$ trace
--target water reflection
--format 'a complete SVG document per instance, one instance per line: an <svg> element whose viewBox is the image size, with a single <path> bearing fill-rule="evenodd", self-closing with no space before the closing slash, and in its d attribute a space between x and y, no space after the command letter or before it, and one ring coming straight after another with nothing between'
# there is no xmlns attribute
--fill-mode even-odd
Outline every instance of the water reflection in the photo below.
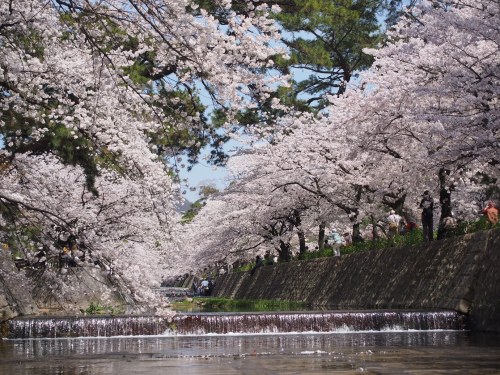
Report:
<svg viewBox="0 0 500 375"><path fill-rule="evenodd" d="M22 340L9 340L1 342L0 348L4 348L3 354L25 359L46 358L52 356L66 356L109 355L118 356L124 354L142 355L148 353L155 353L170 357L203 356L223 356L242 355L261 351L275 353L282 353L285 349L287 353L296 354L305 349L312 350L330 351L339 348L352 347L417 346L464 345L469 343L469 336L460 332L451 331L449 332L438 331L434 332L417 332L397 333L369 332L342 334L299 334L279 335L212 336L168 337L156 336L113 338L44 339Z"/></svg>
<svg viewBox="0 0 500 375"><path fill-rule="evenodd" d="M33 375L100 375L117 374L180 375L201 374L205 375L298 374L364 373L379 374L414 374L427 373L500 374L500 340L494 336L472 336L469 332L437 331L433 332L370 332L335 334L304 334L274 335L162 337L150 337L8 340L0 341L0 374Z"/></svg>

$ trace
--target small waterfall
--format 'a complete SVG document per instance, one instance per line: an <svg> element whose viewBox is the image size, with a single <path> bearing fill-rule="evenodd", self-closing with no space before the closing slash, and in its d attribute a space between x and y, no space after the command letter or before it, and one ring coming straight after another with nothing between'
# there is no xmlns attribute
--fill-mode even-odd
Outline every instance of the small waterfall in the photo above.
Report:
<svg viewBox="0 0 500 375"><path fill-rule="evenodd" d="M269 313L194 313L176 315L170 324L164 317L140 316L103 317L99 316L87 317L52 317L18 318L3 323L0 332L7 338L50 338L83 337L139 336L154 335L193 335L239 333L256 333L324 332L386 331L395 330L465 330L466 316L459 313L450 311L376 311L289 312Z"/></svg>
<svg viewBox="0 0 500 375"><path fill-rule="evenodd" d="M76 337L100 337L123 336L152 335L159 335L167 330L168 324L164 318L151 316L124 316L120 317L104 316L95 316L91 317L51 317L19 318L4 322L4 326L2 330L7 338L53 338Z"/></svg>
<svg viewBox="0 0 500 375"><path fill-rule="evenodd" d="M217 334L238 333L274 333L297 332L330 332L363 331L416 330L464 330L466 317L462 314L452 311L352 311L339 312L279 313L193 314L179 315L175 317L174 322L177 334L204 334L213 333Z"/></svg>

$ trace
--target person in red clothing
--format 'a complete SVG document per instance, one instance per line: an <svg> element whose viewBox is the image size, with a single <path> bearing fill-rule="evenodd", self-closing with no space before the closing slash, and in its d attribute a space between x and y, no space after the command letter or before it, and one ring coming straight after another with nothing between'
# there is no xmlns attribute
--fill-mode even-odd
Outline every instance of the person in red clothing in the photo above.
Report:
<svg viewBox="0 0 500 375"><path fill-rule="evenodd" d="M496 225L498 222L498 210L495 206L494 202L490 201L489 201L487 206L483 211L483 213L487 218L491 225L492 226Z"/></svg>

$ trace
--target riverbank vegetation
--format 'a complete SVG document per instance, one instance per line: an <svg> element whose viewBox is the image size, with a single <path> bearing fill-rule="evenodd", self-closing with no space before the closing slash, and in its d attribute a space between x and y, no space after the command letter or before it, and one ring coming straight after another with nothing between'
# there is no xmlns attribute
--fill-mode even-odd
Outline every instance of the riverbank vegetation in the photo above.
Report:
<svg viewBox="0 0 500 375"><path fill-rule="evenodd" d="M308 306L304 303L293 301L263 300L235 300L223 298L205 297L196 297L187 299L181 302L177 302L173 304L172 309L181 312L191 311L216 312L253 312L276 311L295 311L306 310Z"/></svg>

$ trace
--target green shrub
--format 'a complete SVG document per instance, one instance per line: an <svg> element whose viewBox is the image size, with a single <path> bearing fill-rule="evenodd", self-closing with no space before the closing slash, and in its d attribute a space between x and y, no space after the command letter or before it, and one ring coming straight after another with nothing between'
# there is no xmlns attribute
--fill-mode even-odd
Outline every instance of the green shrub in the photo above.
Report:
<svg viewBox="0 0 500 375"><path fill-rule="evenodd" d="M363 242L350 245L341 249L341 254L347 254L359 252L359 251L374 250L397 246L400 247L410 246L423 243L424 239L422 229L417 229L403 235L397 235L390 239L386 238L375 240L367 240ZM462 235L492 228L490 223L484 217L478 220L470 222L461 222L453 229L448 232L447 238L454 236ZM498 223L494 228L500 228L500 223ZM434 234L434 238L436 238L436 231Z"/></svg>
<svg viewBox="0 0 500 375"><path fill-rule="evenodd" d="M318 250L307 252L304 255L303 253L300 259L308 260L323 257L328 257L333 256L333 249L329 247L328 248L324 248L322 251Z"/></svg>
<svg viewBox="0 0 500 375"><path fill-rule="evenodd" d="M80 311L85 314L92 315L100 315L107 314L114 315L118 313L118 310L113 307L109 306L105 306L101 305L97 302L96 303L92 302L88 305L90 306L85 309L81 309Z"/></svg>
<svg viewBox="0 0 500 375"><path fill-rule="evenodd" d="M456 228L452 231L454 235L463 235L469 233L473 233L482 230L487 230L492 228L492 227L488 220L484 217L476 221L472 222L462 222L458 224ZM500 228L500 223L496 223L498 224L494 226L494 228Z"/></svg>
<svg viewBox="0 0 500 375"><path fill-rule="evenodd" d="M249 271L253 268L254 264L255 263L248 263L236 269L233 270L236 272L244 272Z"/></svg>

